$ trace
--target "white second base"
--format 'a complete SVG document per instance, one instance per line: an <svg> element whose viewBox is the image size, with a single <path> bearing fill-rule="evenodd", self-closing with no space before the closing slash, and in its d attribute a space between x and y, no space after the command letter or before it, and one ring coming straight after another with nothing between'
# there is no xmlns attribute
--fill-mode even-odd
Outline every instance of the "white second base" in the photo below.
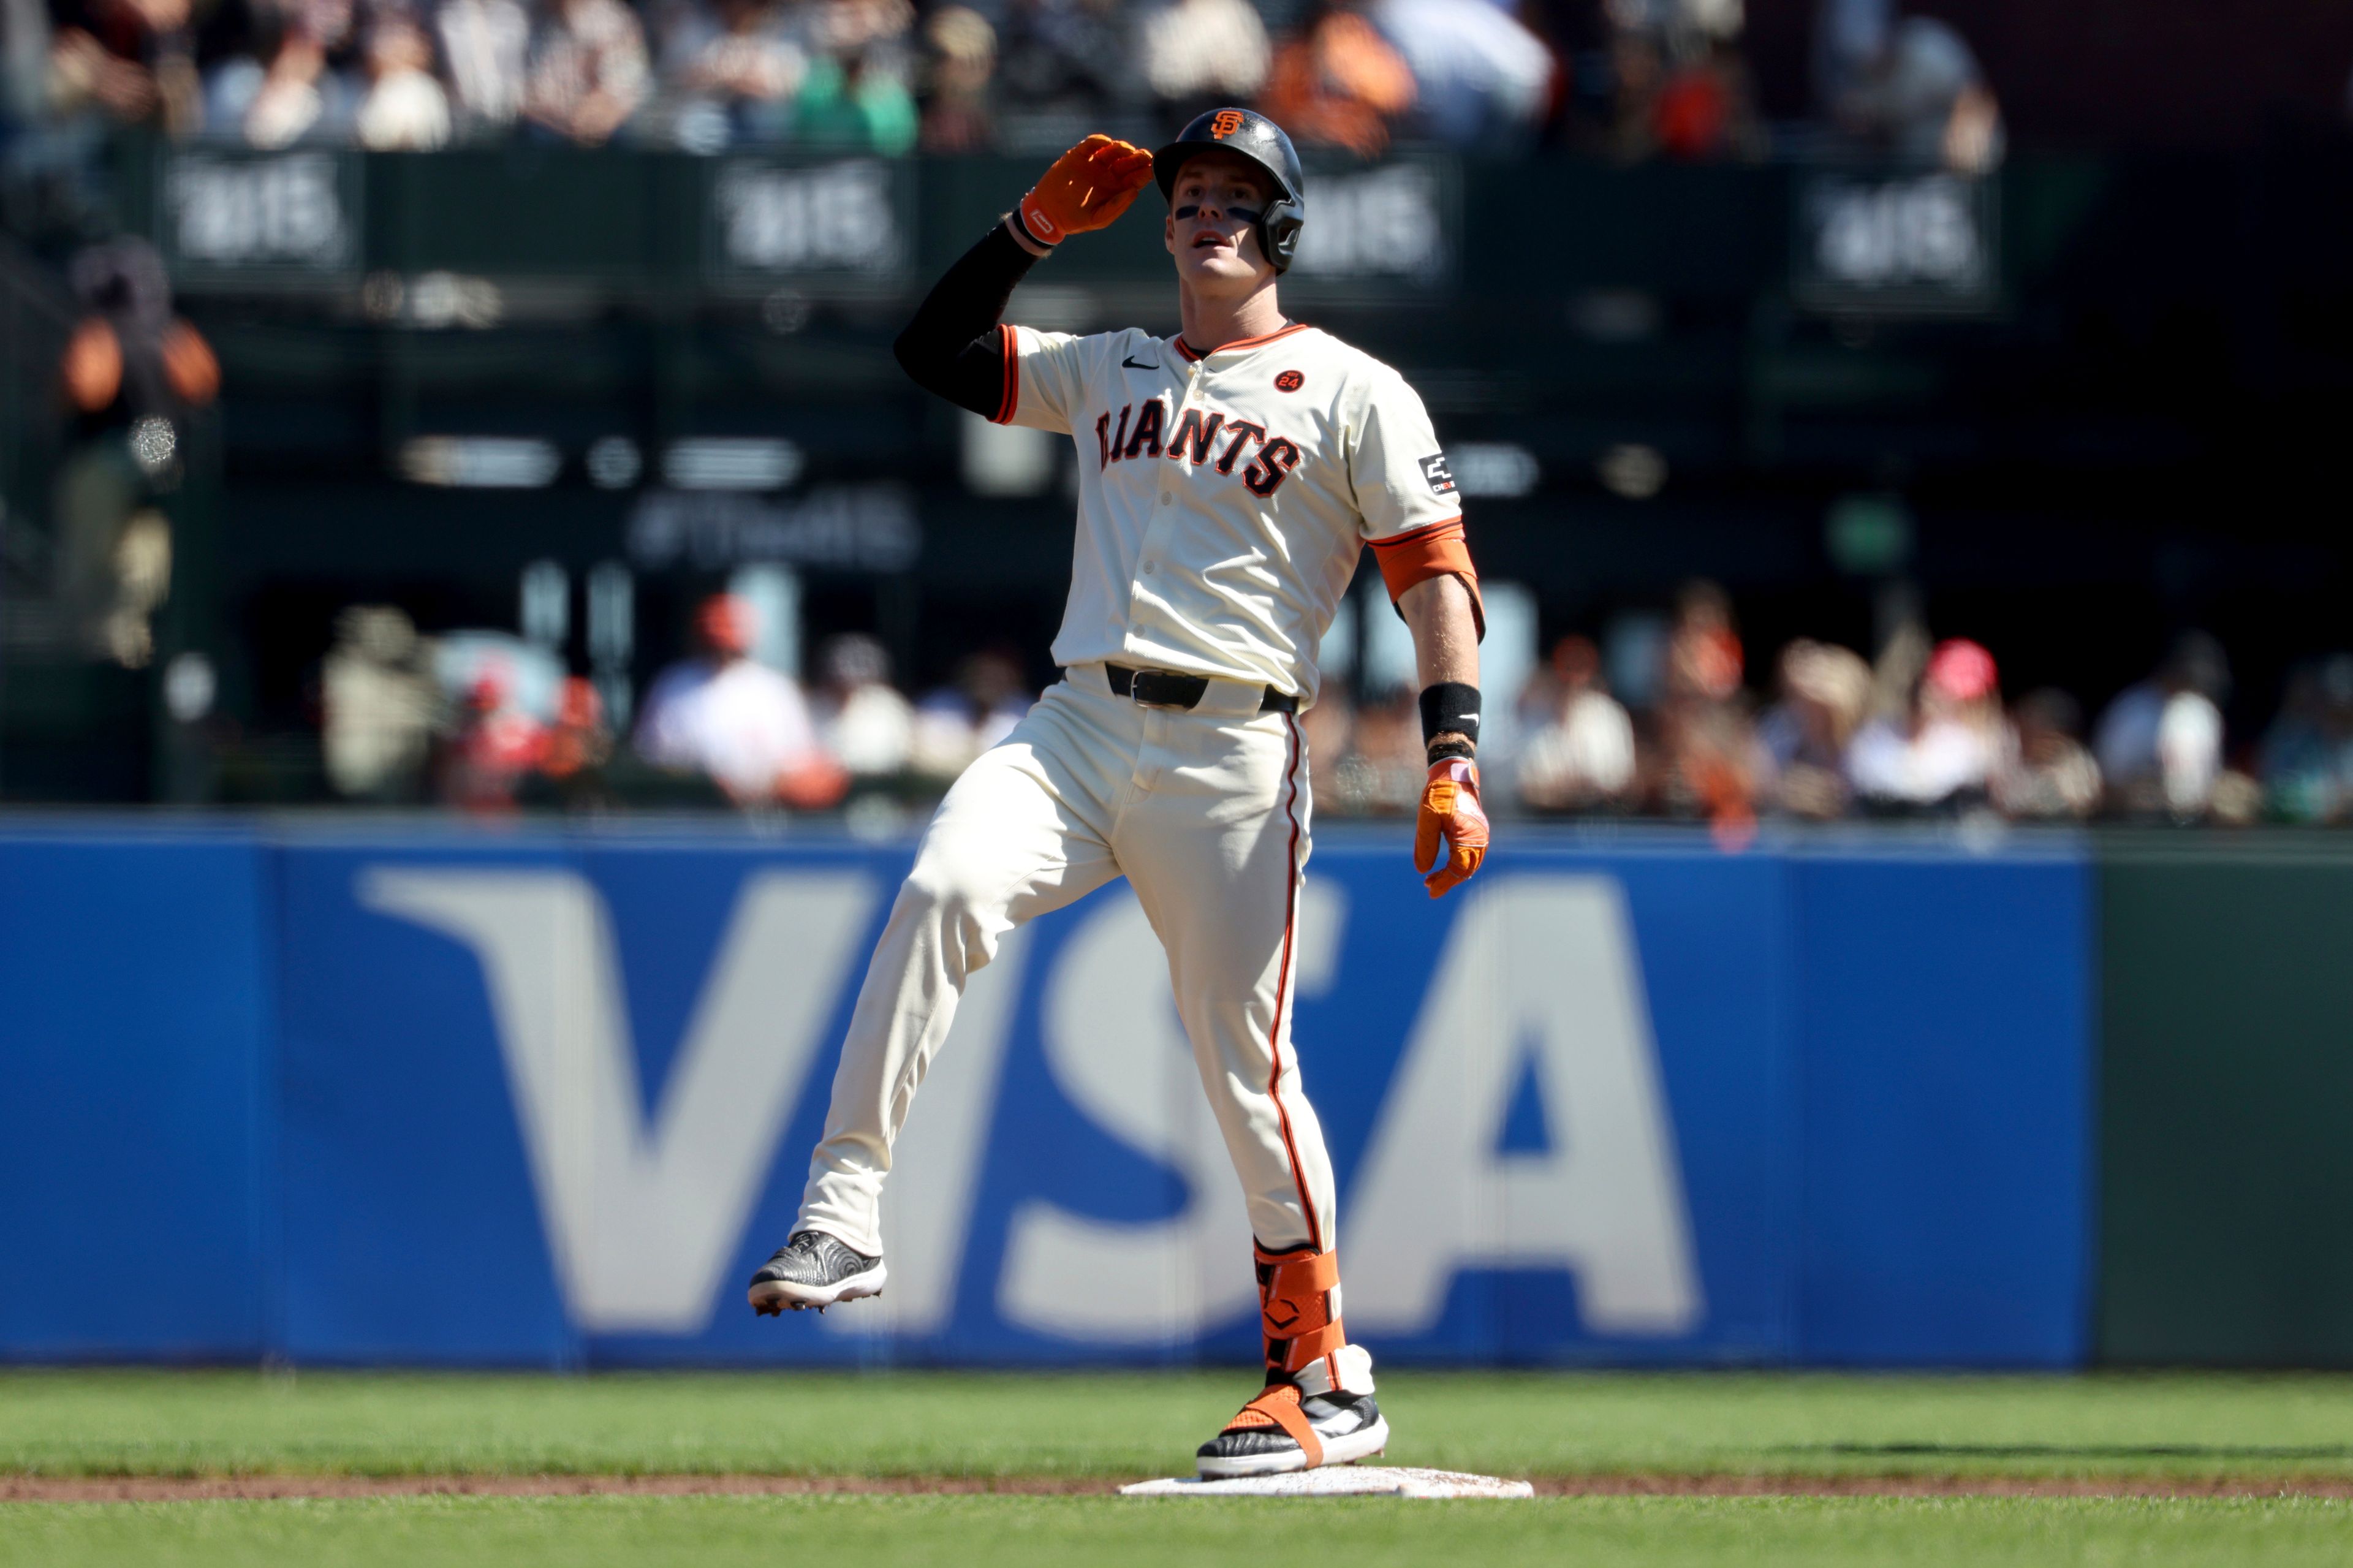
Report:
<svg viewBox="0 0 2353 1568"><path fill-rule="evenodd" d="M1428 1468L1354 1465L1330 1467L1275 1475L1205 1480L1191 1477L1145 1481L1122 1487L1122 1495L1143 1497L1270 1497L1282 1498L1383 1495L1412 1499L1529 1499L1535 1495L1530 1482Z"/></svg>

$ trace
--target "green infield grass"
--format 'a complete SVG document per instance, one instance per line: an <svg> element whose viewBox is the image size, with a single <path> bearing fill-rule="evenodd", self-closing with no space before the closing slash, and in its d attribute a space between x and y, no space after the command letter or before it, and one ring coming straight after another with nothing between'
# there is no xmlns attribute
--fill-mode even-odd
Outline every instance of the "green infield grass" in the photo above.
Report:
<svg viewBox="0 0 2353 1568"><path fill-rule="evenodd" d="M892 1498L468 1499L288 1502L8 1506L0 1510L0 1563L54 1568L227 1568L258 1563L421 1568L485 1563L503 1568L718 1568L822 1562L879 1568L946 1563L960 1568L1035 1568L1065 1563L1138 1568L1288 1559L1372 1568L1410 1564L1570 1563L1654 1568L1775 1564L1823 1568L1945 1564L2135 1564L2138 1568L2342 1564L2353 1535L2348 1504L2304 1499L2200 1502L2040 1499L1547 1499L1533 1502L1410 1503L1376 1500L1271 1502L1146 1502L1115 1498L900 1497Z"/></svg>
<svg viewBox="0 0 2353 1568"><path fill-rule="evenodd" d="M0 1486L37 1497L80 1489L174 1490L175 1478L295 1477L323 1491L362 1492L410 1477L641 1477L680 1474L893 1478L903 1495L693 1496L330 1496L283 1500L0 1501L0 1568L198 1568L253 1564L648 1568L820 1562L871 1568L947 1562L959 1568L1254 1563L1272 1549L1347 1564L1581 1563L1644 1568L1713 1565L2341 1563L2353 1550L2353 1378L2289 1376L1885 1377L1409 1373L1384 1377L1383 1400L1398 1428L1388 1461L1567 1481L1740 1476L1864 1487L1863 1478L1939 1478L1995 1492L2070 1484L2314 1489L2333 1496L1549 1496L1528 1501L1128 1500L1111 1495L948 1494L927 1485L1088 1486L1186 1470L1191 1449L1248 1392L1246 1372L1140 1376L931 1373L501 1376L234 1372L20 1372L0 1373Z"/></svg>
<svg viewBox="0 0 2353 1568"><path fill-rule="evenodd" d="M1246 1370L1155 1376L934 1373L503 1376L227 1372L15 1372L0 1373L0 1476L187 1476L289 1472L369 1475L728 1473L1134 1479L1186 1470L1192 1450L1251 1390ZM1381 1400L1396 1431L1388 1462L1527 1476L1662 1473L2233 1478L2353 1475L2353 1378L2330 1376L1853 1377L1826 1375L1457 1373L1400 1371L1383 1376Z"/></svg>

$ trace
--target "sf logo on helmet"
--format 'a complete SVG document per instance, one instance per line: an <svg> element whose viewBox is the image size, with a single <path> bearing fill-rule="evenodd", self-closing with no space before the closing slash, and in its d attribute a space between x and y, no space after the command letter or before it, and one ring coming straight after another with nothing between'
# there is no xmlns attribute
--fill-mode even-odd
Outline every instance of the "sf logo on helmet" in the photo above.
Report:
<svg viewBox="0 0 2353 1568"><path fill-rule="evenodd" d="M1244 125L1244 115L1242 110L1228 109L1218 112L1212 124L1212 135L1217 139L1224 139L1237 133Z"/></svg>

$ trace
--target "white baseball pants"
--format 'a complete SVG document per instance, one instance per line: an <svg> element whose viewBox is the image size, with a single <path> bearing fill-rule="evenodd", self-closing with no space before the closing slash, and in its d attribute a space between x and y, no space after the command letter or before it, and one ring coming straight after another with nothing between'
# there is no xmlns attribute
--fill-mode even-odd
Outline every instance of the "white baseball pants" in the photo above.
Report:
<svg viewBox="0 0 2353 1568"><path fill-rule="evenodd" d="M1254 1236L1265 1249L1331 1248L1335 1233L1335 1183L1319 1123L1303 1091L1290 1037L1295 915L1310 841L1310 793L1303 741L1295 716L1259 712L1262 688L1219 680L1193 710L1150 709L1112 693L1102 665L1073 667L1003 742L976 761L954 784L930 825L881 934L854 1009L797 1227L825 1231L866 1255L882 1252L878 1207L895 1139L971 973L989 963L1006 931L1125 875L1166 952L1180 1018L1245 1194ZM1370 1389L1369 1356L1349 1345L1329 1369L1342 1387Z"/></svg>

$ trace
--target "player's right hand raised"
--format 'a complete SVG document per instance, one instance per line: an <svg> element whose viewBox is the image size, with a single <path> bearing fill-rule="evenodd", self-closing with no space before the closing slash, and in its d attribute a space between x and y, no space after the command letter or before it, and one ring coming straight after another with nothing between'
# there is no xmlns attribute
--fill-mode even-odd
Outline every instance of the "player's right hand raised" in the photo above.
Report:
<svg viewBox="0 0 2353 1568"><path fill-rule="evenodd" d="M1019 203L1017 221L1039 246L1054 246L1069 235L1103 228L1121 216L1152 178L1152 155L1144 149L1098 132L1060 156Z"/></svg>

